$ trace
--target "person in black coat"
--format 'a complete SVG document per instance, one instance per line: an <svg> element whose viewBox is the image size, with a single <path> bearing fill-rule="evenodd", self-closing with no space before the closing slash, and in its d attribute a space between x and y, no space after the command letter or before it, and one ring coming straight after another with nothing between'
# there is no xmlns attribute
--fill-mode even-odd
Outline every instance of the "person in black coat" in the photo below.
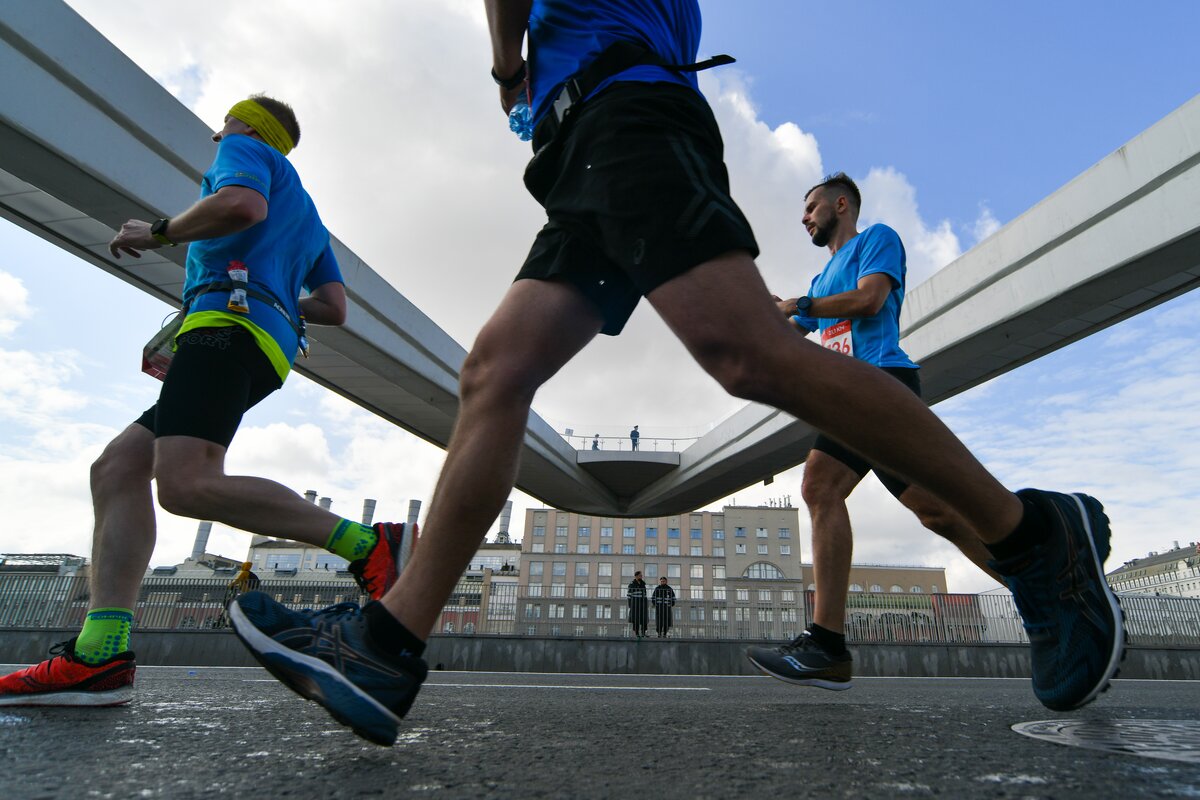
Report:
<svg viewBox="0 0 1200 800"><path fill-rule="evenodd" d="M642 577L641 571L637 571L627 589L629 619L633 627L635 635L639 638L646 636L648 621L648 607L646 585Z"/></svg>
<svg viewBox="0 0 1200 800"><path fill-rule="evenodd" d="M655 608L656 628L659 638L665 638L673 624L673 613L672 609L675 603L675 594L672 588L668 585L666 577L660 577L660 582L653 592L652 599Z"/></svg>

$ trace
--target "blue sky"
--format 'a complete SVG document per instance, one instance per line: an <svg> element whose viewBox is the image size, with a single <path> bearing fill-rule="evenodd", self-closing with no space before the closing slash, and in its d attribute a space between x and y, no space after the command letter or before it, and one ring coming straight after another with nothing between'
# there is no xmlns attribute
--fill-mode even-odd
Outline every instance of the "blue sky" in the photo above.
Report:
<svg viewBox="0 0 1200 800"><path fill-rule="evenodd" d="M1200 25L1200 6L1181 2L1120 6L1110 3L812 3L707 1L703 53L730 52L739 64L706 74L701 82L722 124L733 186L763 245L762 269L770 287L781 294L806 285L827 254L811 245L797 223L802 193L825 172L844 169L861 181L867 221L888 221L905 237L914 281L928 276L1193 96L1200 59L1189 37ZM509 134L495 105L481 4L473 0L439 3L362 0L355 15L331 15L308 5L157 2L130 0L119 12L103 0L76 0L71 5L213 127L233 99L261 89L287 97L297 108L306 134L293 158L331 230L464 345L468 345L518 267L541 217L519 184L528 151ZM1199 537L1200 427L1192 410L1200 404L1200 297L1193 293L940 405L937 410L1006 484L1093 490L1106 501L1118 532L1112 563ZM158 384L137 372L139 351L168 307L5 223L0 225L0 502L7 510L0 552L88 551L91 520L86 488L88 465L106 441L154 401ZM353 517L365 496L379 499L379 517L402 518L409 498L427 499L443 454L300 378L250 413L230 452L230 470L275 477L300 492L311 487L335 499L334 510ZM534 408L557 426L620 436L637 422L646 436L694 435L740 407L694 367L660 322L643 305L621 338L599 340L540 393ZM872 480L851 501L858 561L947 566L951 590L983 590L993 585L915 522ZM174 563L188 554L195 523L162 515L154 563ZM800 494L798 469L735 495L740 504ZM216 526L210 548L239 557L247 544L244 534ZM517 514L538 501L516 493Z"/></svg>

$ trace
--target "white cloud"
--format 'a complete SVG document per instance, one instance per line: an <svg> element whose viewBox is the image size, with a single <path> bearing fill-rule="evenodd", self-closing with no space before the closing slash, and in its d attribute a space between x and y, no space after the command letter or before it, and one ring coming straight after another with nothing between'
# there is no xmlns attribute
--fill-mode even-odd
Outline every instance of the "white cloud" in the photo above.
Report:
<svg viewBox="0 0 1200 800"><path fill-rule="evenodd" d="M9 336L15 331L22 321L32 316L33 310L29 305L28 291L21 280L7 272L0 270L0 336Z"/></svg>
<svg viewBox="0 0 1200 800"><path fill-rule="evenodd" d="M985 204L981 204L979 214L971 228L974 243L977 244L997 232L1002 226L1000 222L994 215L989 207Z"/></svg>

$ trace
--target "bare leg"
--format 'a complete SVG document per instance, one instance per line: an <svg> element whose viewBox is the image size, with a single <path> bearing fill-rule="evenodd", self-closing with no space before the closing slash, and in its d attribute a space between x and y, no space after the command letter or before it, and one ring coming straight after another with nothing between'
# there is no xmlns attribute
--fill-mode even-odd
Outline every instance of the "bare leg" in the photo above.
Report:
<svg viewBox="0 0 1200 800"><path fill-rule="evenodd" d="M153 463L154 433L136 423L130 425L110 443L92 466L90 480L95 517L90 584L91 590L90 608L134 608L141 583L155 544L156 532L151 486Z"/></svg>
<svg viewBox="0 0 1200 800"><path fill-rule="evenodd" d="M840 461L820 451L812 451L807 459L802 487L802 494L812 520L812 554L815 585L814 622L829 631L843 632L853 548L852 528L845 500L861 480L859 476Z"/></svg>
<svg viewBox="0 0 1200 800"><path fill-rule="evenodd" d="M1004 584L1003 579L990 567L988 561L993 557L963 517L926 490L918 486L911 486L899 496L900 502L912 511L926 528L948 540L958 548L968 559L1000 584Z"/></svg>
<svg viewBox="0 0 1200 800"><path fill-rule="evenodd" d="M433 496L420 544L407 567L382 602L409 631L423 640L429 634L447 598L512 490L533 397L537 389L595 337L603 324L597 308L573 286L560 282L521 280L513 284L500 306L479 335L463 367L460 383L460 408L444 466Z"/></svg>
<svg viewBox="0 0 1200 800"><path fill-rule="evenodd" d="M659 287L647 298L701 365L733 395L772 405L804 420L886 469L926 488L961 514L984 542L997 542L1015 529L1024 511L1019 499L1000 485L925 405L899 382L869 365L822 348L797 336L776 308L748 253L734 251L701 265Z"/></svg>
<svg viewBox="0 0 1200 800"><path fill-rule="evenodd" d="M154 450L159 502L165 510L178 515L217 521L252 533L301 541L318 546L325 545L340 517L305 500L295 492L270 480L248 476L230 476L223 473L226 448L203 439L187 436L169 436L156 439Z"/></svg>

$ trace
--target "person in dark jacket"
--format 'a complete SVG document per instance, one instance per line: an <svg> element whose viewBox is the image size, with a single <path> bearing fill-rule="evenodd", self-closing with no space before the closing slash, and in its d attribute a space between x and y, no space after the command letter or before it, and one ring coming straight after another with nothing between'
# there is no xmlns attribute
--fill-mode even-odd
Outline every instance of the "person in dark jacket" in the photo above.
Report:
<svg viewBox="0 0 1200 800"><path fill-rule="evenodd" d="M675 593L668 583L666 577L660 577L660 582L653 592L652 599L655 608L656 630L659 638L666 638L673 623L673 613L672 609L675 604Z"/></svg>
<svg viewBox="0 0 1200 800"><path fill-rule="evenodd" d="M637 571L627 589L629 619L633 627L635 636L639 638L646 636L648 621L648 609L646 585L642 577L641 571Z"/></svg>

